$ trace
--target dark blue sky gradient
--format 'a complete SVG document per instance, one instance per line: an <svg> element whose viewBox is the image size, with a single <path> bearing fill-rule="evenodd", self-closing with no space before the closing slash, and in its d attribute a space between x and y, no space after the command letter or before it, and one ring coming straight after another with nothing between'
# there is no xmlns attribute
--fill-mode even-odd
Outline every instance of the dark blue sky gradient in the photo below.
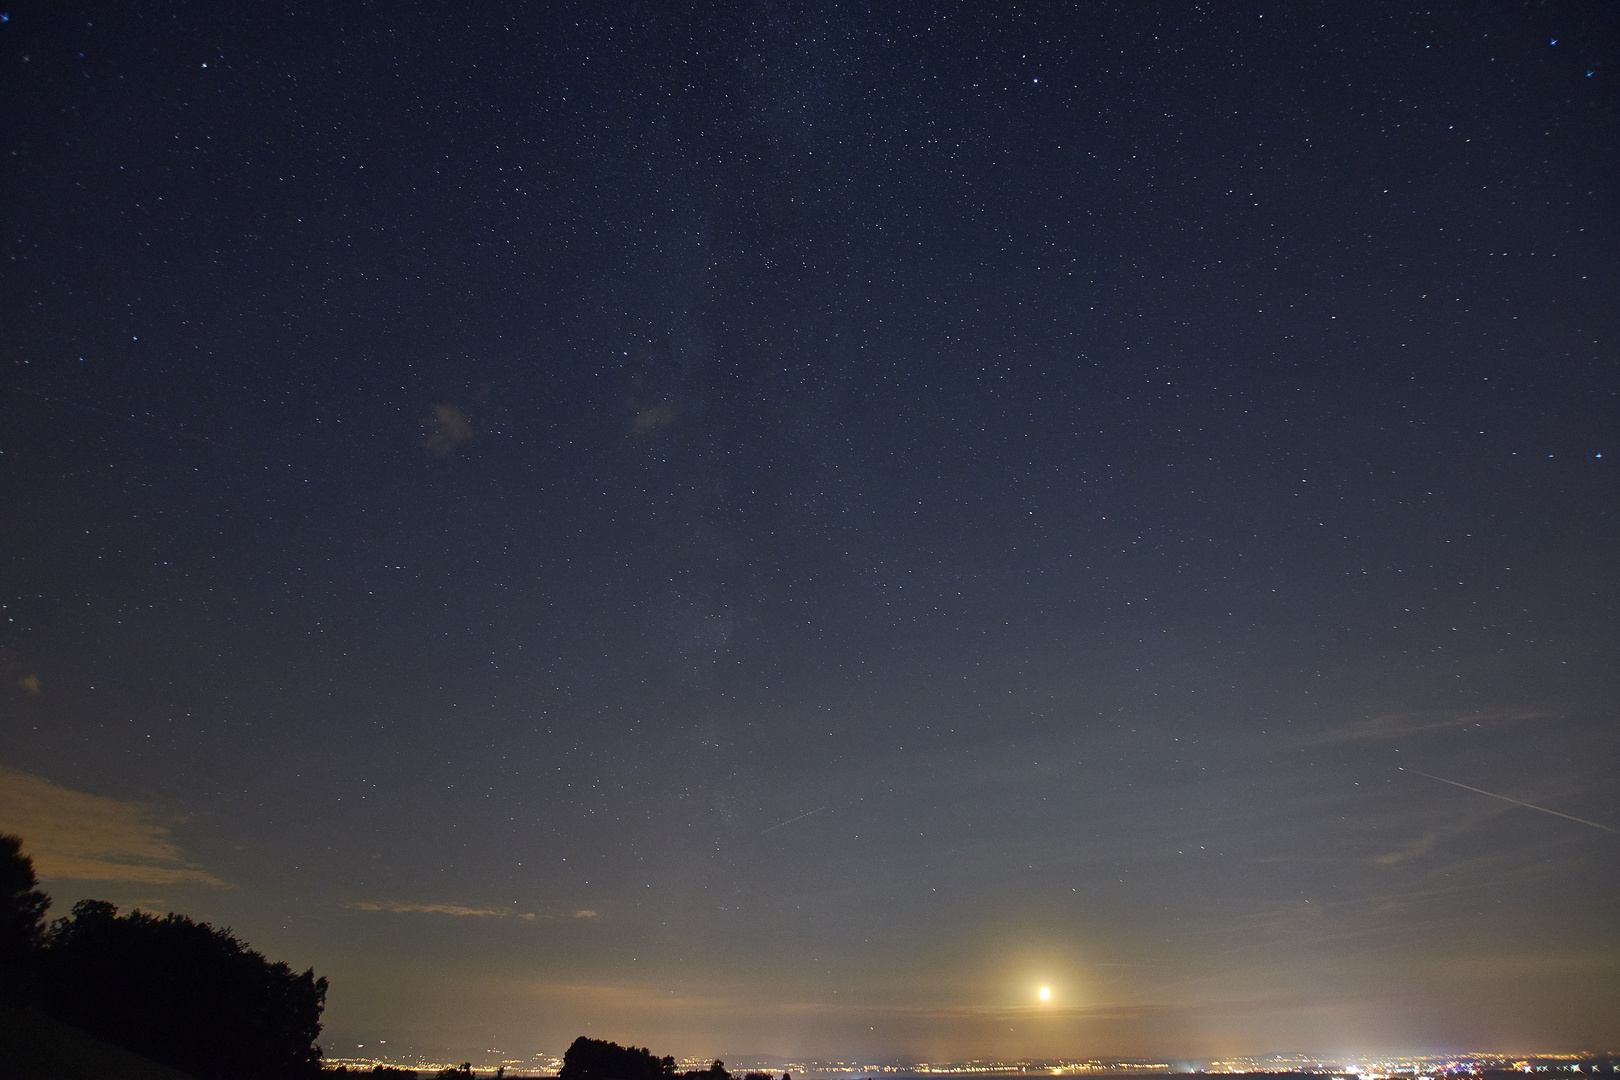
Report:
<svg viewBox="0 0 1620 1080"><path fill-rule="evenodd" d="M679 1053L875 1059L1607 1048L1620 1034L1616 835L1416 776L1413 769L1616 827L1617 460L1617 30L1611 5L1110 6L490 5L475 13L409 5L132 4L112 9L22 5L0 29L7 257L0 297L0 590L0 760L13 784L0 826L25 832L60 909L87 894L222 922L268 953L331 976L327 1053L389 1043L458 1062L557 1053L580 1032Z"/></svg>

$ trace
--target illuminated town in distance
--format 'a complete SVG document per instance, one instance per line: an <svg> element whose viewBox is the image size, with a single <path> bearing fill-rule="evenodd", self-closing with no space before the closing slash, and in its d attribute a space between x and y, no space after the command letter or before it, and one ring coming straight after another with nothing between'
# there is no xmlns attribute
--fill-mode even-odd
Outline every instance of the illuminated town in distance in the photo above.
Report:
<svg viewBox="0 0 1620 1080"><path fill-rule="evenodd" d="M1526 1054L1462 1053L1442 1055L1334 1058L1288 1054L1206 1060L1163 1061L1095 1059L968 1060L960 1062L870 1063L823 1060L727 1060L727 1069L735 1075L756 1072L805 1077L895 1077L951 1075L963 1076L1117 1074L1140 1075L1227 1075L1332 1076L1362 1080L1386 1080L1517 1074L1546 1074L1550 1077L1616 1073L1617 1053ZM475 1073L493 1075L502 1068L506 1078L555 1076L563 1064L560 1056L539 1053L527 1059L501 1058L499 1050L490 1050L491 1059L475 1067ZM327 1070L368 1071L377 1066L389 1066L429 1073L454 1066L448 1063L408 1056L325 1058ZM678 1071L706 1069L713 1058L690 1058L677 1061Z"/></svg>

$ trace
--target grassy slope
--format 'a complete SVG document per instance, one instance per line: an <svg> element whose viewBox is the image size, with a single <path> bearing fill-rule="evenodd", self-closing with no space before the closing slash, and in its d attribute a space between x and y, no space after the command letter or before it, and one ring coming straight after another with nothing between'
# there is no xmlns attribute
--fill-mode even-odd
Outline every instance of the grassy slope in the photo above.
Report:
<svg viewBox="0 0 1620 1080"><path fill-rule="evenodd" d="M19 1013L0 1010L0 1076L10 1080L192 1080L187 1075L105 1042L83 1031L35 1012Z"/></svg>

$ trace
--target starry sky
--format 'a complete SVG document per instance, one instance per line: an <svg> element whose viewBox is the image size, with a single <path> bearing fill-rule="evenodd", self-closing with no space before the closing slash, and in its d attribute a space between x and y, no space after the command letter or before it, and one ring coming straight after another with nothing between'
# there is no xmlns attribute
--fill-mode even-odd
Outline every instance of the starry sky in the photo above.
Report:
<svg viewBox="0 0 1620 1080"><path fill-rule="evenodd" d="M330 977L327 1054L416 1053L481 1062L559 1052L579 1033L690 1055L877 1060L1613 1048L1620 1039L1620 594L1620 197L1620 15L1610 3L963 4L737 3L242 4L18 4L0 22L0 274L0 827L23 835L60 912L87 895L224 924L267 954Z"/></svg>

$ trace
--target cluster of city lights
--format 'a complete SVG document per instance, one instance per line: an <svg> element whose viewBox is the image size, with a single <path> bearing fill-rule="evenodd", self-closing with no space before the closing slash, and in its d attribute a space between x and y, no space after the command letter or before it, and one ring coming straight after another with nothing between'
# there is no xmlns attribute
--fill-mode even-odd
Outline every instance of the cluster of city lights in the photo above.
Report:
<svg viewBox="0 0 1620 1080"><path fill-rule="evenodd" d="M1230 1076L1241 1075L1309 1075L1340 1080L1453 1080L1501 1073L1545 1074L1547 1080L1617 1073L1614 1057L1572 1054L1528 1055L1464 1054L1421 1057L1328 1059L1289 1054L1174 1063L1139 1060L1070 1059L1016 1060L972 1059L958 1062L872 1063L827 1060L728 1062L733 1075L753 1071L807 1077L853 1080L863 1077L954 1075L968 1076L1093 1074L1097 1073ZM545 1052L525 1059L507 1058L500 1050L490 1050L488 1062L475 1071L491 1076L498 1065L512 1077L555 1077L563 1061ZM324 1059L325 1068L367 1071L380 1064L431 1073L452 1065L418 1057L403 1059L347 1057ZM713 1058L697 1057L679 1061L680 1070L706 1069ZM1050 987L1041 987L1036 996L1042 1001L1051 1001Z"/></svg>

